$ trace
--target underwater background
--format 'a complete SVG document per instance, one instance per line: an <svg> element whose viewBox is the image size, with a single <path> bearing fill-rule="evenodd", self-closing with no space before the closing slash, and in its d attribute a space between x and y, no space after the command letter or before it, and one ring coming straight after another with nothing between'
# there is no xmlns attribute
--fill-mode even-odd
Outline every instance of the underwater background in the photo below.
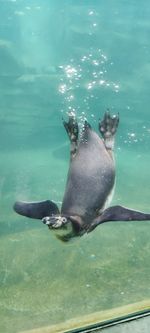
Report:
<svg viewBox="0 0 150 333"><path fill-rule="evenodd" d="M0 180L0 332L11 333L49 325L87 314L140 301L150 297L149 277L150 273L149 257L150 249L150 222L110 223L103 224L91 233L66 244L57 240L53 232L39 221L31 220L15 214L12 208L16 200L38 201L50 198L60 205L63 196L69 160L69 141L62 124L62 116L66 119L68 112L73 111L77 115L81 128L86 118L97 131L98 122L108 107L113 114L120 113L120 123L116 138L115 153L117 178L115 193L112 204L120 204L139 210L150 211L150 32L150 1L98 0L43 0L32 1L18 0L0 0Z"/></svg>

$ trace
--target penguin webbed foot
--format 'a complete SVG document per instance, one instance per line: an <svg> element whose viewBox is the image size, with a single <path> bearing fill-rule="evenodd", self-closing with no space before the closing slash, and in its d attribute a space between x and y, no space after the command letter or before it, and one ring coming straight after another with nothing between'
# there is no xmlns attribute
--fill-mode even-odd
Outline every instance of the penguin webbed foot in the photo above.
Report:
<svg viewBox="0 0 150 333"><path fill-rule="evenodd" d="M63 118L63 124L65 128L71 143L70 152L71 159L73 159L76 154L78 145L79 128L78 125L76 118L74 113L70 113L68 122L66 122Z"/></svg>
<svg viewBox="0 0 150 333"><path fill-rule="evenodd" d="M102 121L99 121L99 130L104 140L106 148L111 149L113 149L114 143L114 136L117 130L119 122L119 114L111 116L109 110L107 110L104 115L104 117Z"/></svg>
<svg viewBox="0 0 150 333"><path fill-rule="evenodd" d="M63 118L63 124L65 128L71 142L71 143L73 142L77 142L78 140L79 130L77 121L74 113L70 113L69 115L69 119L67 123Z"/></svg>

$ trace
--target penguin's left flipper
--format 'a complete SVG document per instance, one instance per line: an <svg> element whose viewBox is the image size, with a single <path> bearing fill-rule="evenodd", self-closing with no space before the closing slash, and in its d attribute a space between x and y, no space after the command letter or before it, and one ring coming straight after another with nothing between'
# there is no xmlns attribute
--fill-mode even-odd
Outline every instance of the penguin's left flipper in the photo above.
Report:
<svg viewBox="0 0 150 333"><path fill-rule="evenodd" d="M150 214L138 211L132 210L128 208L121 206L117 205L119 206L115 206L107 208L100 216L95 219L89 228L88 231L89 232L96 228L98 225L106 222L121 221L140 221L149 220L150 222Z"/></svg>
<svg viewBox="0 0 150 333"><path fill-rule="evenodd" d="M46 216L50 216L54 214L59 214L59 210L56 204L53 202L49 200L45 200L47 201L35 202L27 202L19 201L15 202L14 207L13 207L16 213L17 213L24 216L35 219L42 219Z"/></svg>

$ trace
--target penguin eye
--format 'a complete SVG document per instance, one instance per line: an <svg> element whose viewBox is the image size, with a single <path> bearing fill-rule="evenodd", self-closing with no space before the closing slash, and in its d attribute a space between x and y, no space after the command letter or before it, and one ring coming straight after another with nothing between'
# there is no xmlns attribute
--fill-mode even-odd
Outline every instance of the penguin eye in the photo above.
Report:
<svg viewBox="0 0 150 333"><path fill-rule="evenodd" d="M64 217L62 217L62 222L65 223L67 222L67 219Z"/></svg>

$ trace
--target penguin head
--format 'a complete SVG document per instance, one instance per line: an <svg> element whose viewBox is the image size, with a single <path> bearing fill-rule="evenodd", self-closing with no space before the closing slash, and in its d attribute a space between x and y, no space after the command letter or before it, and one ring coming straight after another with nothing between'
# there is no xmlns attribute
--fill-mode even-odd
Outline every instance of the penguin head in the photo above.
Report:
<svg viewBox="0 0 150 333"><path fill-rule="evenodd" d="M55 234L57 238L65 242L69 241L72 237L73 238L77 236L80 236L85 232L83 226L83 221L82 217L75 215L76 216L54 215L52 216L48 216L43 218L42 221L45 224L52 230L55 231Z"/></svg>

